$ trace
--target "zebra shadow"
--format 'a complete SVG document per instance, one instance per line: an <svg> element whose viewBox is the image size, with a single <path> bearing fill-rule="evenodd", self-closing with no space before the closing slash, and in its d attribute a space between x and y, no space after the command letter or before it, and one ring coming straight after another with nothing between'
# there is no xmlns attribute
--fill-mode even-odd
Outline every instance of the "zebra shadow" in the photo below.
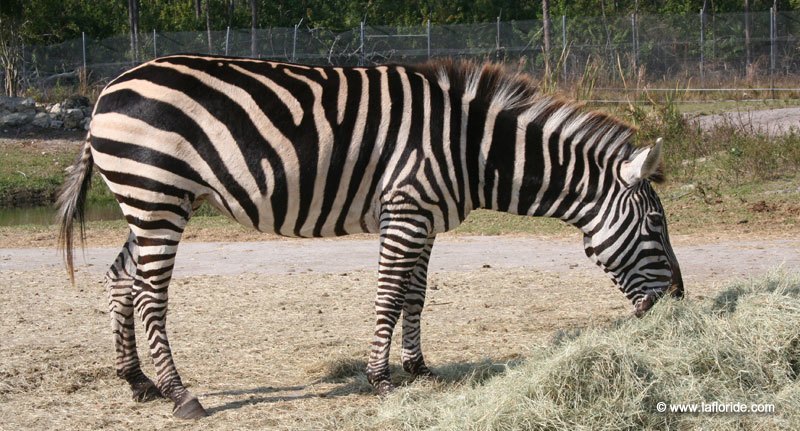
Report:
<svg viewBox="0 0 800 431"><path fill-rule="evenodd" d="M233 396L246 398L225 403L221 405L208 408L207 411L210 415L228 410L235 410L246 406L258 404L314 398L319 395L307 392L308 386L293 386L279 387L265 386L255 388L220 391L200 394L201 399L207 397Z"/></svg>
<svg viewBox="0 0 800 431"><path fill-rule="evenodd" d="M473 384L481 384L496 376L501 375L521 364L524 360L520 355L510 358L498 359L486 358L479 361L447 363L430 367L435 376L428 378L420 378L424 381L429 381L443 387L462 384L466 382ZM326 374L314 383L339 383L340 385L327 392L325 396L336 396L356 394L374 394L373 386L369 383L365 372L367 365L366 361L351 358L346 359L335 360L328 369ZM401 387L415 382L415 377L405 371L398 365L391 365L390 370L392 377L392 381L396 386Z"/></svg>
<svg viewBox="0 0 800 431"><path fill-rule="evenodd" d="M366 361L349 358L336 360L330 363L321 377L306 385L279 387L266 386L253 388L221 391L200 394L201 398L206 397L233 396L247 398L232 401L206 409L211 414L258 404L292 401L307 399L340 397L354 395L370 395L374 393L373 387L368 381L365 371L367 365ZM448 363L431 368L436 377L431 381L444 387L466 383L481 384L496 376L503 374L522 363L522 359L518 358L498 360L487 358L480 361ZM389 368L393 376L393 383L400 387L410 384L416 379L399 366L394 365ZM330 387L331 383L335 386L326 390L316 390L315 387L320 386Z"/></svg>

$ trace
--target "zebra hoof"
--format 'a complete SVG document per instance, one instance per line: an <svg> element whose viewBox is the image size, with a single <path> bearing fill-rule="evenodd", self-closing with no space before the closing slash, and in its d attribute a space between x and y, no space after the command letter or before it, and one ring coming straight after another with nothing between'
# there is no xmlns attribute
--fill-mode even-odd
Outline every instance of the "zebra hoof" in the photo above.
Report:
<svg viewBox="0 0 800 431"><path fill-rule="evenodd" d="M390 381L386 380L377 383L374 387L377 395L382 398L387 396L393 392L396 388Z"/></svg>
<svg viewBox="0 0 800 431"><path fill-rule="evenodd" d="M131 385L133 400L137 402L147 402L164 397L163 395L153 382L149 379L145 378L144 380Z"/></svg>
<svg viewBox="0 0 800 431"><path fill-rule="evenodd" d="M181 404L180 405L176 405L173 411L173 416L182 419L197 419L209 416L209 415L200 403L196 397L192 396Z"/></svg>

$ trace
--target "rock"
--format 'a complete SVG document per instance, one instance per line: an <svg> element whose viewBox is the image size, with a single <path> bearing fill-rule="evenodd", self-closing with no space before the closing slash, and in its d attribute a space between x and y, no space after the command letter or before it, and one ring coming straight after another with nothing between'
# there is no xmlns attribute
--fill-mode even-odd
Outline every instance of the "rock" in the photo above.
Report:
<svg viewBox="0 0 800 431"><path fill-rule="evenodd" d="M35 111L35 102L32 98L10 97L0 96L0 111L5 111L11 113L18 112L22 112Z"/></svg>
<svg viewBox="0 0 800 431"><path fill-rule="evenodd" d="M89 130L91 121L91 117L86 117L81 121L80 126L80 128L87 131Z"/></svg>
<svg viewBox="0 0 800 431"><path fill-rule="evenodd" d="M38 112L32 120L31 124L37 127L45 128L50 125L50 116L45 112Z"/></svg>
<svg viewBox="0 0 800 431"><path fill-rule="evenodd" d="M54 114L60 116L62 111L62 105L59 103L58 103L51 105L48 111L50 114Z"/></svg>
<svg viewBox="0 0 800 431"><path fill-rule="evenodd" d="M3 96L0 96L0 112L12 112L12 103L14 103L12 98L7 97Z"/></svg>
<svg viewBox="0 0 800 431"><path fill-rule="evenodd" d="M65 109L85 108L90 106L89 99L83 96L70 96L62 102L61 106Z"/></svg>
<svg viewBox="0 0 800 431"><path fill-rule="evenodd" d="M12 127L19 126L25 124L29 122L34 118L34 114L30 112L14 112L0 117L0 127Z"/></svg>
<svg viewBox="0 0 800 431"><path fill-rule="evenodd" d="M60 120L55 120L51 119L49 125L50 128L54 128L56 129L61 128L64 126L64 122Z"/></svg>
<svg viewBox="0 0 800 431"><path fill-rule="evenodd" d="M33 99L29 97L24 99L19 103L18 107L18 111L36 110L35 109L36 104L34 100L35 99Z"/></svg>
<svg viewBox="0 0 800 431"><path fill-rule="evenodd" d="M81 122L84 118L83 110L76 108L71 109L65 109L63 116L63 125L65 129L73 129L78 128Z"/></svg>

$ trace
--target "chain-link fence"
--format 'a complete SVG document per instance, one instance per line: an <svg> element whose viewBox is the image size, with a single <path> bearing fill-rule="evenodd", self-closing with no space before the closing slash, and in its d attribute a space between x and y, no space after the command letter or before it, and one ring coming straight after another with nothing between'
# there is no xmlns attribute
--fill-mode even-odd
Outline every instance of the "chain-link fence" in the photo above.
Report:
<svg viewBox="0 0 800 431"><path fill-rule="evenodd" d="M130 67L158 56L179 53L204 53L252 57L319 65L359 65L418 62L437 57L455 57L516 63L523 70L542 77L547 64L551 68L550 80L565 85L589 78L597 85L611 88L636 85L680 82L685 87L716 89L741 86L768 86L772 90L794 90L789 83L800 74L800 12L769 12L744 14L698 14L679 16L571 17L554 17L550 23L550 52L544 50L543 21L498 21L490 23L441 25L431 24L408 27L375 26L365 25L343 32L301 27L251 30L234 29L208 32L141 32L135 45L127 35L98 40L87 36L56 45L27 47L24 54L24 84L33 87L51 84L54 78L77 76L76 70L85 69L92 82L103 83Z"/></svg>

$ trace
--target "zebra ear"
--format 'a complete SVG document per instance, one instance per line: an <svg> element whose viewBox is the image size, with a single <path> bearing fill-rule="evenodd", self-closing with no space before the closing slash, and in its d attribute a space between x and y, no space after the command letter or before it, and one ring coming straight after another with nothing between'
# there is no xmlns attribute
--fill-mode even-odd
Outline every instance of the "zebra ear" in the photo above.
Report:
<svg viewBox="0 0 800 431"><path fill-rule="evenodd" d="M620 170L620 174L623 181L628 185L632 185L653 175L658 173L661 162L661 150L663 139L658 137L654 146L636 150L628 160L622 163Z"/></svg>

